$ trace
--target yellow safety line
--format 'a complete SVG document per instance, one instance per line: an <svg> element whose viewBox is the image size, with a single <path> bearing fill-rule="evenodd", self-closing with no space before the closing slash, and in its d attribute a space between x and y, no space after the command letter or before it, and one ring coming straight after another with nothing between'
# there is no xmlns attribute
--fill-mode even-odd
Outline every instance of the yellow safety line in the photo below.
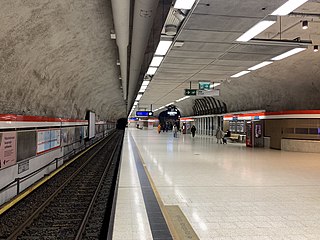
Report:
<svg viewBox="0 0 320 240"><path fill-rule="evenodd" d="M147 168L141 154L139 149L136 143L136 148L140 157L141 163L142 161L143 166L148 178L152 189L154 193L160 208L162 212L166 222L168 226L172 236L174 240L180 240L179 234L175 228L171 218L165 207L164 203L163 203L159 193L157 190L155 185ZM132 136L133 141L135 142L134 138Z"/></svg>
<svg viewBox="0 0 320 240"><path fill-rule="evenodd" d="M102 139L87 149L77 156L75 157L67 163L63 165L59 168L54 171L49 175L45 177L40 181L34 185L31 186L23 192L15 197L7 203L2 207L0 209L0 215L2 215L2 214L13 206L24 198L32 192L50 179L66 167L70 164L76 160L85 153L92 148L102 141L104 139Z"/></svg>

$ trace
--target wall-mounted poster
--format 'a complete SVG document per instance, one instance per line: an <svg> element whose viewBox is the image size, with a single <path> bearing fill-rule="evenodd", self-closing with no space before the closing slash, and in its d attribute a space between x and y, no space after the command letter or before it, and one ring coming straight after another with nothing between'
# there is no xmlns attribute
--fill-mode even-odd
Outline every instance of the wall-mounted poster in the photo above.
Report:
<svg viewBox="0 0 320 240"><path fill-rule="evenodd" d="M37 132L37 153L42 153L52 149L56 148L60 146L60 130L41 130Z"/></svg>
<svg viewBox="0 0 320 240"><path fill-rule="evenodd" d="M2 132L4 133L0 133L0 168L2 169L10 166L16 164L16 132Z"/></svg>

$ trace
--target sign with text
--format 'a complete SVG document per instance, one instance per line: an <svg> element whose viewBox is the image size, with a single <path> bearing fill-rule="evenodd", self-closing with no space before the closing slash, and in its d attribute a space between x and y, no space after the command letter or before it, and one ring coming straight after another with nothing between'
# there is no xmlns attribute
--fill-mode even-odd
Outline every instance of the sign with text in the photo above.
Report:
<svg viewBox="0 0 320 240"><path fill-rule="evenodd" d="M29 160L22 162L18 164L18 174L22 173L28 170L29 170Z"/></svg>
<svg viewBox="0 0 320 240"><path fill-rule="evenodd" d="M199 82L199 90L210 90L210 84L212 83L208 82Z"/></svg>
<svg viewBox="0 0 320 240"><path fill-rule="evenodd" d="M10 166L16 164L16 132L2 132L4 133L0 133L0 168L2 169Z"/></svg>
<svg viewBox="0 0 320 240"><path fill-rule="evenodd" d="M215 89L213 90L198 90L197 92L197 96L210 96L215 97L220 96L220 91L219 89Z"/></svg>
<svg viewBox="0 0 320 240"><path fill-rule="evenodd" d="M196 96L197 94L197 89L185 89L185 96Z"/></svg>
<svg viewBox="0 0 320 240"><path fill-rule="evenodd" d="M136 116L144 117L153 116L153 112L151 111L137 111L136 114Z"/></svg>

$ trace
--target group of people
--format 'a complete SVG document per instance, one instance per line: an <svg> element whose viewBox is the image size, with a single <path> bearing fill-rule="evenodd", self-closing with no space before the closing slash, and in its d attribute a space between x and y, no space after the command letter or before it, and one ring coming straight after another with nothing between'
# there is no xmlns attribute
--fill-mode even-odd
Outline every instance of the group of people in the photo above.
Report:
<svg viewBox="0 0 320 240"><path fill-rule="evenodd" d="M230 131L228 129L226 133L222 131L220 127L219 127L216 132L217 143L220 144L218 143L223 144L227 144L227 137L228 139L231 135Z"/></svg>
<svg viewBox="0 0 320 240"><path fill-rule="evenodd" d="M231 135L230 131L228 130L227 129L226 133L222 131L220 127L217 130L215 135L217 139L217 143L223 144L227 144L227 137L228 139ZM177 137L178 129L177 125L175 123L172 128L174 138L176 138ZM192 137L194 138L195 136L196 131L196 127L193 125L190 130L191 130ZM163 128L160 124L159 124L157 128L158 133L160 134L160 133Z"/></svg>
<svg viewBox="0 0 320 240"><path fill-rule="evenodd" d="M177 125L175 123L172 128L173 134L175 138L177 137L178 129ZM191 128L192 137L195 137L196 127L193 125ZM162 129L164 128L160 125L162 124L159 124L157 128L158 133L160 134Z"/></svg>

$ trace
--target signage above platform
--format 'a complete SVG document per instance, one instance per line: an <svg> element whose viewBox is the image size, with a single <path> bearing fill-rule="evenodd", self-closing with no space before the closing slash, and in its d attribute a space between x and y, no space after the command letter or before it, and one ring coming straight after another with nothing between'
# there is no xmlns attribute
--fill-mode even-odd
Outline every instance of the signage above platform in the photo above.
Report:
<svg viewBox="0 0 320 240"><path fill-rule="evenodd" d="M210 87L211 83L209 82L205 82L201 81L200 83L199 81L199 90L210 90Z"/></svg>
<svg viewBox="0 0 320 240"><path fill-rule="evenodd" d="M136 114L136 116L143 117L153 116L153 112L151 111L137 111Z"/></svg>
<svg viewBox="0 0 320 240"><path fill-rule="evenodd" d="M197 92L197 96L207 96L216 97L220 96L220 90L216 89L212 90L198 90Z"/></svg>
<svg viewBox="0 0 320 240"><path fill-rule="evenodd" d="M185 89L185 96L196 96L197 94L197 89Z"/></svg>

